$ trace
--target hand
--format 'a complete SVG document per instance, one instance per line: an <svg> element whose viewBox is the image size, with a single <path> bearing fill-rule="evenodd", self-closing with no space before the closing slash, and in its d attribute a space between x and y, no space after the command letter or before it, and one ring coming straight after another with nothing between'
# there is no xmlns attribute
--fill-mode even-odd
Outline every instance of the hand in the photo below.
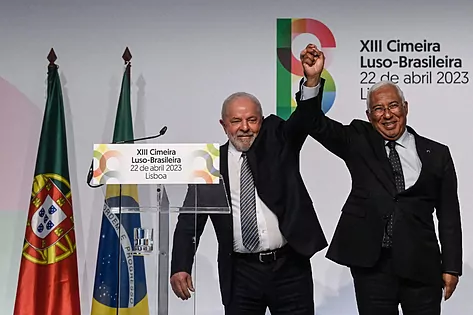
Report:
<svg viewBox="0 0 473 315"><path fill-rule="evenodd" d="M173 290L177 297L181 298L182 300L186 300L190 298L191 296L190 292L188 291L195 292L192 282L191 274L190 276L187 272L179 272L174 274L171 276L170 281Z"/></svg>
<svg viewBox="0 0 473 315"><path fill-rule="evenodd" d="M301 51L300 58L303 68L304 72L304 76L305 76L307 80L305 85L309 87L316 86L319 82L321 74L324 68L325 58L323 52L319 50L314 44L308 44L305 49Z"/></svg>
<svg viewBox="0 0 473 315"><path fill-rule="evenodd" d="M444 290L444 297L445 301L449 299L455 290L458 283L458 276L446 273L443 274Z"/></svg>

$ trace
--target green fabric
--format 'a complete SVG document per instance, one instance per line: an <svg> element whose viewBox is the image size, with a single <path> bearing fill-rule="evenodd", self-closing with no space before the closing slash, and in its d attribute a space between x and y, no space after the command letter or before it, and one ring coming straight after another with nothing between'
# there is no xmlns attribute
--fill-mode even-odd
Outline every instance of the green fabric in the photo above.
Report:
<svg viewBox="0 0 473 315"><path fill-rule="evenodd" d="M40 138L34 176L44 174L58 174L63 180L49 176L63 193L66 196L70 194L70 183L67 152L67 142L65 121L63 97L60 79L57 65L48 66L48 76L47 99L44 114Z"/></svg>

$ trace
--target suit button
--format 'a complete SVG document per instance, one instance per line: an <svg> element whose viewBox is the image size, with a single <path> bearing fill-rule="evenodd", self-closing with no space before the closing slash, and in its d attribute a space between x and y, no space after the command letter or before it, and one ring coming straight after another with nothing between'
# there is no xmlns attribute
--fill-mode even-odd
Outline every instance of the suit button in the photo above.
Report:
<svg viewBox="0 0 473 315"><path fill-rule="evenodd" d="M398 198L396 197L394 197L393 200L394 202L398 202Z"/></svg>

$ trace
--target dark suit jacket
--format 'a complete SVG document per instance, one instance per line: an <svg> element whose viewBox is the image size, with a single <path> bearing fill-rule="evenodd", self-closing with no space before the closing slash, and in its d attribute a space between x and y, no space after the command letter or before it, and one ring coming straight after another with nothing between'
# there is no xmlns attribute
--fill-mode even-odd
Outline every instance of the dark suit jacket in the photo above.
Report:
<svg viewBox="0 0 473 315"><path fill-rule="evenodd" d="M443 271L462 273L462 236L459 203L457 195L457 180L453 162L448 147L418 135L412 128L408 127L408 131L414 135L418 154L422 164L420 176L414 185L401 193L396 192L394 177L385 149L385 141L369 122L354 119L349 125L344 125L325 116L320 108L310 135L330 151L345 161L351 175L352 183L351 191L343 207L340 219L327 253L327 258L345 266L373 267L379 258L385 225L390 214L394 213L395 220L394 224L392 253L395 269L400 276L426 283L439 283ZM437 216L441 249L439 247L434 225L433 216L434 208ZM312 99L303 102L319 104ZM296 97L300 98L300 91Z"/></svg>
<svg viewBox="0 0 473 315"><path fill-rule="evenodd" d="M248 159L254 178L259 197L276 215L279 221L280 230L292 248L302 255L310 257L328 245L320 225L308 192L303 182L300 172L300 151L309 131L313 126L315 117L321 102L321 96L314 99L313 104L306 103L299 105L287 121L273 115L264 119L259 133L253 144L247 153ZM212 220L218 241L218 263L220 287L224 306L228 304L231 296L233 267L233 223L231 214L180 214L174 234L171 268L171 274L184 270L190 274L196 249L208 217ZM216 197L217 185L197 185L197 189L189 189L185 203L194 199L193 194L196 190L198 194L199 206L221 204L226 201ZM220 147L220 170L227 192L228 200L230 200L228 173L228 143Z"/></svg>

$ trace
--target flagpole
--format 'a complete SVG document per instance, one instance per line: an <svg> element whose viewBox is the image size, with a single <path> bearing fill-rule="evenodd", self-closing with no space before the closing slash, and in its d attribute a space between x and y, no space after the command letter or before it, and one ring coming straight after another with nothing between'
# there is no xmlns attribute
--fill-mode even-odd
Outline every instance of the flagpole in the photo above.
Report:
<svg viewBox="0 0 473 315"><path fill-rule="evenodd" d="M57 57L53 48L52 47L47 57L47 59L50 63L49 62L49 67L58 67L55 63L55 62L57 59Z"/></svg>
<svg viewBox="0 0 473 315"><path fill-rule="evenodd" d="M70 179L67 152L67 139L63 100L61 84L56 64L57 56L52 48L48 54L46 100L43 115L31 189L28 195L29 203L21 252L17 288L14 304L13 314L17 315L28 314L50 315L55 314L80 314L80 302L78 278L76 243L72 197L73 193L70 187ZM55 214L63 217L60 221L54 221ZM51 234L44 234L46 229L50 230ZM34 217L42 219L35 221Z"/></svg>
<svg viewBox="0 0 473 315"><path fill-rule="evenodd" d="M118 221L119 225L118 246L118 262L117 267L118 275L117 279L118 279L117 285L118 283L118 302L117 306L116 315L119 315L120 304L121 298L121 231L122 227L121 223L122 213L122 185L120 182L119 187L119 202L118 206L119 208ZM122 56L125 66L125 71L129 79L127 83L131 85L131 63L130 63L132 56L128 47L127 46Z"/></svg>

